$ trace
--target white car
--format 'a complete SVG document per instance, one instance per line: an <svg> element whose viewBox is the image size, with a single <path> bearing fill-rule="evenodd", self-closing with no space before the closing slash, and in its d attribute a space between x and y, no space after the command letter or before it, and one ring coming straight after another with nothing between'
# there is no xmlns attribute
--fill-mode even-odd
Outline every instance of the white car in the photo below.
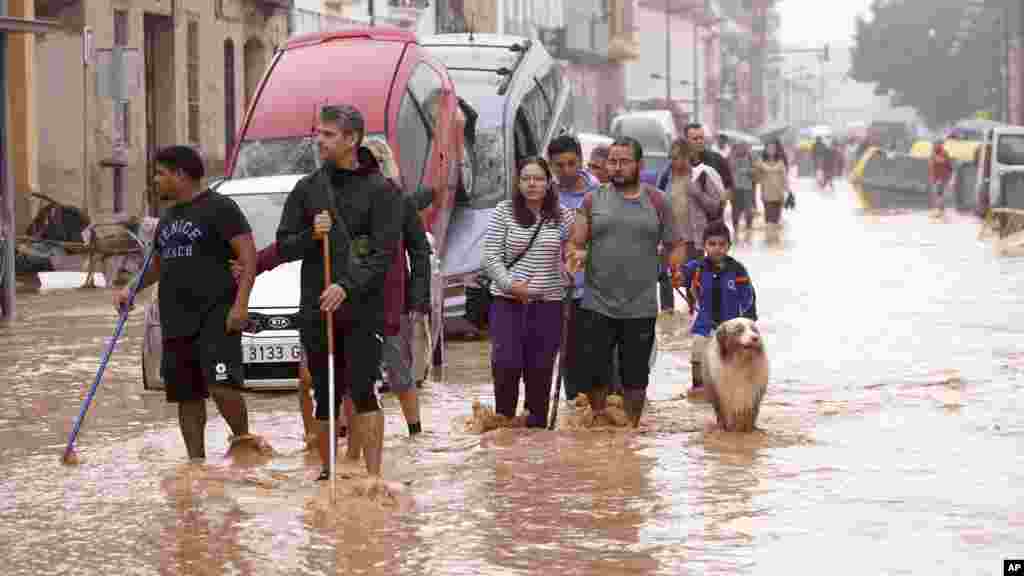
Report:
<svg viewBox="0 0 1024 576"><path fill-rule="evenodd" d="M296 390L298 385L298 368L302 350L296 325L300 296L300 278L301 260L283 264L257 277L250 299L249 312L258 327L254 332L243 332L242 341L245 380L244 388L250 390ZM216 190L236 201L252 226L257 251L274 242L285 200L302 175L285 175L268 177L225 180ZM143 380L144 388L149 390L164 389L160 373L161 343L159 309L155 290L145 310L145 336L142 350Z"/></svg>

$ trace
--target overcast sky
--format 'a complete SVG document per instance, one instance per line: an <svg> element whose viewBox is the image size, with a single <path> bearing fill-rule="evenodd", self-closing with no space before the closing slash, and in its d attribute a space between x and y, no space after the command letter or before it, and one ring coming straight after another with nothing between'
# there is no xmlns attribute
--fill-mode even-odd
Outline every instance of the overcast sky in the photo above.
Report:
<svg viewBox="0 0 1024 576"><path fill-rule="evenodd" d="M872 0L778 0L782 21L781 38L783 45L789 47L820 47L826 43L830 43L831 62L825 66L827 107L844 109L871 108L875 103L870 86L842 80L850 67L849 50L853 43L856 16L867 13ZM812 56L795 55L786 58L783 70L792 70L803 65L815 72L819 69L816 59Z"/></svg>

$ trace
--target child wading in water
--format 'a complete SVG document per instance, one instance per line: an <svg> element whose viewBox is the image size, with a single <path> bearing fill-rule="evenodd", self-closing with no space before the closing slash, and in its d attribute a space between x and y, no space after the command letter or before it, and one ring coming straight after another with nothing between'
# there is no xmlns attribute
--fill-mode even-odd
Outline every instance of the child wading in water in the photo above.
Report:
<svg viewBox="0 0 1024 576"><path fill-rule="evenodd" d="M678 281L689 290L692 301L696 302L697 314L692 330L693 339L691 353L692 386L688 393L689 400L706 401L704 385L701 374L701 364L705 347L711 334L720 324L733 318L742 317L757 321L755 293L751 279L745 268L740 262L728 255L731 245L730 229L720 220L709 224L703 234L705 256L687 263Z"/></svg>

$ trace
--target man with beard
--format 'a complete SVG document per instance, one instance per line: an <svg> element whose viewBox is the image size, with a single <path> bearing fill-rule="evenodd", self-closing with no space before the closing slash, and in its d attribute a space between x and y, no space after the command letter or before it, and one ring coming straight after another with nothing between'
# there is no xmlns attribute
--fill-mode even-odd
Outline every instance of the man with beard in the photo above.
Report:
<svg viewBox="0 0 1024 576"><path fill-rule="evenodd" d="M668 200L661 191L652 186L641 184L642 148L634 138L620 138L611 145L607 163L611 184L586 194L575 224L569 252L569 271L574 272L585 268L585 288L579 315L577 358L587 358L585 378L581 382L581 391L588 394L593 412L598 414L605 410L613 347L619 346L624 392L624 407L633 427L637 427L645 404L650 369L649 360L654 342L658 306L657 297L659 258L659 245L665 247L663 259L669 270L678 271L683 256Z"/></svg>
<svg viewBox="0 0 1024 576"><path fill-rule="evenodd" d="M252 232L247 219L233 200L201 185L204 169L201 159L193 149L183 146L172 146L158 152L155 158L155 184L161 200L173 203L163 213L155 230L154 247L156 251L140 285L140 290L159 279L159 308L162 336L161 372L164 377L167 402L178 403L179 423L189 458L197 461L205 458L206 399L211 396L237 440L249 434L246 402L238 389L243 382L241 347L241 330L248 317L248 301L255 277L256 253ZM120 310L130 298L130 286L115 292L114 305ZM231 259L237 260L240 271L236 282L229 268Z"/></svg>
<svg viewBox="0 0 1024 576"><path fill-rule="evenodd" d="M278 252L283 261L301 259L300 332L314 386L315 416L319 423L318 445L323 468L318 480L330 479L330 444L337 436L328 428L329 406L329 386L336 386L335 411L344 393L347 388L356 412L349 424L348 461L356 461L363 451L369 476L380 477L382 460L384 420L374 389L380 362L385 307L384 281L400 242L402 205L392 185L378 173L360 173L357 154L366 132L362 114L351 105L325 106L320 114L316 137L323 167L298 182L286 201L277 233ZM328 382L328 353L324 314L333 314L335 337L335 382ZM331 240L331 277L325 290L324 263L320 240L326 234Z"/></svg>

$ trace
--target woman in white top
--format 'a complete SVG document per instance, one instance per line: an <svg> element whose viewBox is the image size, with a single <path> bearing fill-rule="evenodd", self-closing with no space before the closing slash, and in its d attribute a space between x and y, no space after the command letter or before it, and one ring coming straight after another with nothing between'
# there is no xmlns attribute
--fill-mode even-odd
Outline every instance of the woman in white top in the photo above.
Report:
<svg viewBox="0 0 1024 576"><path fill-rule="evenodd" d="M518 178L517 192L512 199L499 203L489 223L485 239L483 268L492 281L491 293L494 299L490 312L489 330L492 347L491 359L496 412L509 418L514 418L518 402L520 380L524 381L526 393L527 426L542 428L546 426L551 382L555 359L561 339L562 321L562 303L569 281L563 266L564 246L569 236L575 213L560 206L557 195L551 186L552 178L548 163L541 157L530 157L521 162Z"/></svg>

